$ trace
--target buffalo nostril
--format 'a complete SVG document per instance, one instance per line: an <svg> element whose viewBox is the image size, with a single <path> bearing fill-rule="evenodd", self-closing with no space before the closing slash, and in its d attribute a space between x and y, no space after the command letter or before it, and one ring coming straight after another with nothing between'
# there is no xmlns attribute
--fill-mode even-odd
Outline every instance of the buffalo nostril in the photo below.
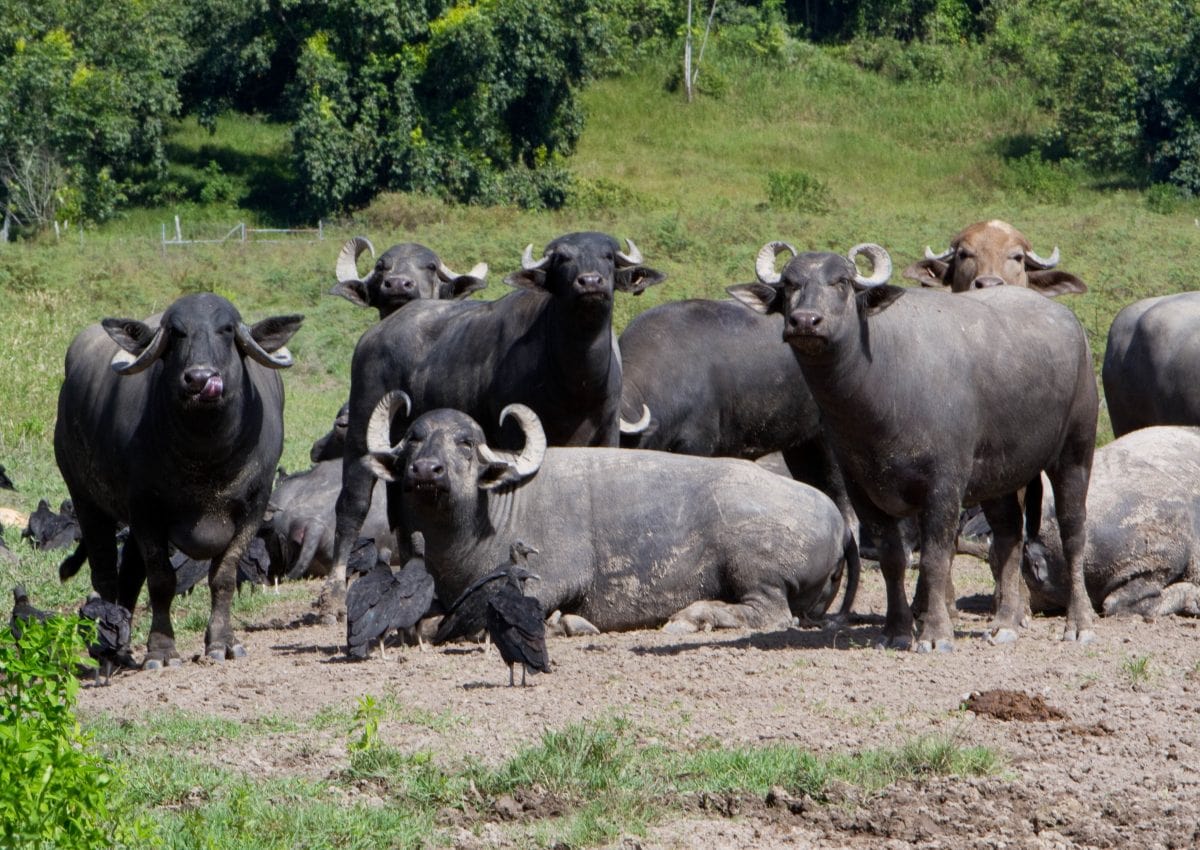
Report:
<svg viewBox="0 0 1200 850"><path fill-rule="evenodd" d="M973 282L973 288L980 289L989 288L1003 284L1004 282L1001 278L994 276L982 276L977 278Z"/></svg>
<svg viewBox="0 0 1200 850"><path fill-rule="evenodd" d="M216 374L215 370L205 367L197 367L185 370L183 374L183 379L185 386L189 391L198 392L204 389L210 378Z"/></svg>
<svg viewBox="0 0 1200 850"><path fill-rule="evenodd" d="M578 276L576 279L576 286L580 289L585 291L596 290L602 286L603 279L599 273L587 273Z"/></svg>

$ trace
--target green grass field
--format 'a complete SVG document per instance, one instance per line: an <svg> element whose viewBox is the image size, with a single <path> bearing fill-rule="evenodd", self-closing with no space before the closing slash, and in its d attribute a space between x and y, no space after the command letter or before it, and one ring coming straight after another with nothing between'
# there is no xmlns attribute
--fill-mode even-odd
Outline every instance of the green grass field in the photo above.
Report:
<svg viewBox="0 0 1200 850"><path fill-rule="evenodd" d="M309 445L325 430L348 393L350 352L375 315L327 295L342 241L366 234L380 251L398 240L431 245L455 269L486 261L491 269L486 299L505 294L504 273L518 266L522 250L572 230L595 229L632 239L669 280L638 298L617 298L617 330L643 309L673 299L723 296L725 285L752 280L754 256L763 242L782 238L802 248L844 251L857 242L876 241L891 251L897 275L930 244L939 250L964 224L1000 217L1023 229L1043 256L1059 245L1062 265L1088 282L1088 294L1064 299L1088 329L1098 368L1109 323L1120 308L1139 297L1199 287L1192 267L1200 242L1196 204L1183 202L1171 214L1154 213L1142 193L1052 166L1011 159L1046 120L1020 82L989 77L969 54L941 84L895 83L860 70L834 53L798 44L791 61L774 66L729 63L719 68L728 85L721 96L689 103L664 88L668 66L649 66L633 77L599 81L584 94L588 125L571 165L580 179L572 207L551 213L448 205L420 195L387 194L347 219L324 223L324 240L163 246L160 235L180 215L185 238L215 238L237 224L313 226L287 217L286 131L259 121L229 116L212 138L193 125L181 126L171 141L179 192L223 176L228 199L204 207L191 203L129 212L120 222L0 247L0 458L19 491L0 491L0 505L31 512L41 497L56 505L67 495L55 466L51 442L64 352L75 332L106 316L146 316L187 292L212 291L230 297L251 322L276 313L303 312L307 321L290 345L297 365L283 375L287 391L285 468L306 467ZM399 814L337 809L320 799L324 789L303 782L252 794L248 779L218 775L211 766L169 758L164 743L172 731L100 726L99 741L125 763L145 807L205 788L207 818L161 811L157 816L183 846L235 846L224 826L249 817L263 828L261 846L286 846L295 834L325 829L331 842L349 846L405 828L419 843L442 798ZM801 763L802 753L692 753L688 773L721 788L757 789L785 775L802 784L832 767ZM80 598L82 581L60 588L54 575L59 553L31 554L10 526L4 536L22 554L19 566L0 565L0 588L23 580L41 605L63 607ZM634 823L659 803L641 793L650 759L611 730L584 728L563 734L605 737L606 745L621 746L633 779L607 780L602 803ZM520 756L501 773L431 776L418 765L388 761L386 751L370 770L398 793L411 782L460 783L515 783L537 753ZM771 197L771 174L777 182L822 186L817 203L795 206ZM204 630L206 593L175 605L179 632ZM607 836L582 808L572 846ZM599 779L568 777L567 793ZM271 604L262 594L239 605ZM1112 437L1102 411L1101 441ZM133 749L134 735L155 744ZM183 734L192 736L195 722L184 719Z"/></svg>

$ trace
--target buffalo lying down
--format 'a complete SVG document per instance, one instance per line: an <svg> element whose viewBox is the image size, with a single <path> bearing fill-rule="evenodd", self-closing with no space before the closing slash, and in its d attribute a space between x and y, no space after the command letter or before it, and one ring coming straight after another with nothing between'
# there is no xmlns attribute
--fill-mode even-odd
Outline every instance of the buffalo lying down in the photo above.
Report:
<svg viewBox="0 0 1200 850"><path fill-rule="evenodd" d="M741 460L700 458L645 451L599 448L548 448L538 417L524 405L512 404L501 415L517 418L526 436L520 454L490 449L477 422L459 411L439 408L414 420L395 447L388 444L392 415L408 402L402 391L386 394L369 420L368 463L378 476L397 483L404 529L394 529L398 540L406 540L417 530L426 540L426 567L434 578L439 599L453 599L504 560L514 539L538 548L540 579L528 588L547 612L556 609L582 616L603 631L666 625L673 632L725 627L767 629L787 626L796 617L817 617L831 605L847 561L851 564L843 612L849 612L857 580L858 562L855 544L834 504L819 491Z"/></svg>
<svg viewBox="0 0 1200 850"><path fill-rule="evenodd" d="M1137 430L1095 451L1087 503L1087 539L1083 557L1085 584L1093 606L1106 615L1135 614L1154 616L1176 613L1200 616L1200 428L1161 426ZM1027 542L1023 567L1034 611L1055 612L1065 608L1069 594L1052 495L1047 489L1043 504L1043 538Z"/></svg>
<svg viewBox="0 0 1200 850"><path fill-rule="evenodd" d="M80 332L67 352L54 441L56 458L74 503L82 530L81 552L90 560L92 585L102 597L133 610L144 582L148 583L152 618L145 667L178 662L170 616L176 578L168 558L168 543L194 558L214 560L209 579L213 603L205 643L206 655L216 660L245 654L234 636L229 614L239 559L257 530L266 506L283 442L283 386L277 370L292 365L285 344L300 325L302 316L274 317L247 327L233 304L214 294L187 295L173 303L158 320L107 319ZM119 522L129 523L131 545L125 545L118 574L115 531Z"/></svg>

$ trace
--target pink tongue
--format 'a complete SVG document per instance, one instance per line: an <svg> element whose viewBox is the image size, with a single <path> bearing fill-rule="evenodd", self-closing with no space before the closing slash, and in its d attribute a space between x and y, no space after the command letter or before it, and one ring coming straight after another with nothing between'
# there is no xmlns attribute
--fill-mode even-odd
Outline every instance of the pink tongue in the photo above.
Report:
<svg viewBox="0 0 1200 850"><path fill-rule="evenodd" d="M213 375L207 379L206 383L199 395L201 399L209 400L219 398L223 392L223 381L219 375Z"/></svg>

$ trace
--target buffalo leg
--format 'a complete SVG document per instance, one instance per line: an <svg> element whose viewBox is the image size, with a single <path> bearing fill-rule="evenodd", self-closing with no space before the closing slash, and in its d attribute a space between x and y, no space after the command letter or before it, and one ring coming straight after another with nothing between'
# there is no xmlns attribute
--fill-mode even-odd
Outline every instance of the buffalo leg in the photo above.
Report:
<svg viewBox="0 0 1200 850"><path fill-rule="evenodd" d="M119 590L118 582L117 549L115 541L115 523L107 516L84 500L71 493L81 531L81 538L87 551L92 587L105 601L117 602Z"/></svg>
<svg viewBox="0 0 1200 850"><path fill-rule="evenodd" d="M1185 581L1172 584L1163 589L1161 600L1153 614L1157 616L1173 614L1181 614L1193 616L1200 616L1200 585Z"/></svg>
<svg viewBox="0 0 1200 850"><path fill-rule="evenodd" d="M210 660L219 661L246 656L246 649L234 636L231 620L231 610L233 595L236 588L238 560L245 551L257 530L253 523L247 523L238 530L226 551L218 558L214 558L210 566L209 582L211 595L211 607L210 618L205 637L205 654Z"/></svg>
<svg viewBox="0 0 1200 850"><path fill-rule="evenodd" d="M745 596L740 603L732 603L716 600L702 600L692 603L672 616L662 629L669 633L680 634L726 628L743 628L758 629L781 628L792 624L792 615L784 595L771 590L767 592L759 592Z"/></svg>
<svg viewBox="0 0 1200 850"><path fill-rule="evenodd" d="M904 543L898 519L890 519L882 522L872 522L871 527L879 536L880 567L885 583L887 598L887 611L883 631L876 645L877 648L908 649L912 647L913 627L913 615L908 600L905 585L909 559L908 550Z"/></svg>
<svg viewBox="0 0 1200 850"><path fill-rule="evenodd" d="M1063 640L1085 643L1095 640L1092 606L1085 587L1083 567L1083 556L1086 539L1086 497L1090 472L1090 456L1088 465L1073 465L1063 469L1047 470L1053 490L1063 552L1070 578L1070 594Z"/></svg>
<svg viewBox="0 0 1200 850"><path fill-rule="evenodd" d="M176 647L170 613L170 609L176 591L176 575L169 562L166 540L140 530L137 524L132 522L128 546L136 542L144 569L152 618L147 644L147 654L143 663L144 669L159 669L165 666L175 666L181 663Z"/></svg>
<svg viewBox="0 0 1200 850"><path fill-rule="evenodd" d="M1010 643L1017 639L1019 628L1028 622L1028 594L1022 592L1023 582L1020 569L1023 540L1023 517L1018 496L1014 493L982 503L983 510L993 533L993 541L990 560L995 583L994 618L988 629L989 640L994 643Z"/></svg>
<svg viewBox="0 0 1200 850"><path fill-rule="evenodd" d="M920 577L926 585L924 610L919 634L913 648L919 652L941 651L948 652L953 650L953 628L947 605L947 599L961 500L957 493L948 498L930 499L920 516L921 536Z"/></svg>
<svg viewBox="0 0 1200 850"><path fill-rule="evenodd" d="M336 517L334 555L332 569L321 592L317 605L323 614L341 619L345 613L346 579L347 562L352 548L370 508L375 479L373 474L361 461L362 457L353 457L347 445L347 453L344 459L342 488L339 493L335 507Z"/></svg>
<svg viewBox="0 0 1200 850"><path fill-rule="evenodd" d="M146 581L146 569L140 546L130 537L121 551L121 555L118 570L118 581L119 591L117 601L132 613L140 596L142 588Z"/></svg>

